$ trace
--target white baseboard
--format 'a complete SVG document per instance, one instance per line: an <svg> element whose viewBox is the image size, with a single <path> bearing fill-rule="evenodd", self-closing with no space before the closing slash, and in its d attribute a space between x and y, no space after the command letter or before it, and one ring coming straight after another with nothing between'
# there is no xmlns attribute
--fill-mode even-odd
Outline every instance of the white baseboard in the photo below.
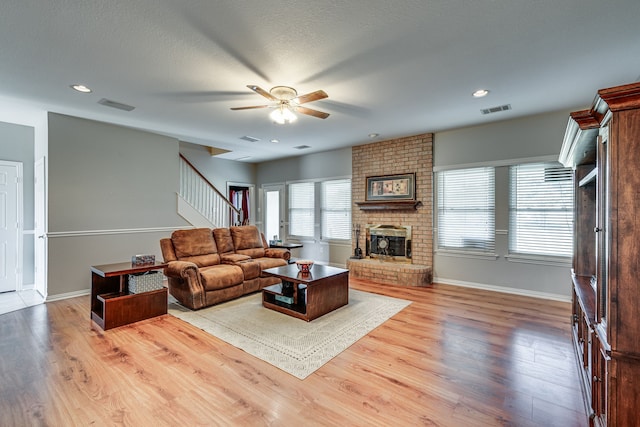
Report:
<svg viewBox="0 0 640 427"><path fill-rule="evenodd" d="M47 297L45 302L49 302L56 301L71 298L81 296L88 295L92 294L90 289L85 289L83 290L75 291L61 294L49 295Z"/></svg>
<svg viewBox="0 0 640 427"><path fill-rule="evenodd" d="M437 283L458 286L493 291L524 296L544 299L563 302L571 302L571 297L563 295L543 292L514 288L493 285L471 282L457 280L438 277L434 277L432 282Z"/></svg>

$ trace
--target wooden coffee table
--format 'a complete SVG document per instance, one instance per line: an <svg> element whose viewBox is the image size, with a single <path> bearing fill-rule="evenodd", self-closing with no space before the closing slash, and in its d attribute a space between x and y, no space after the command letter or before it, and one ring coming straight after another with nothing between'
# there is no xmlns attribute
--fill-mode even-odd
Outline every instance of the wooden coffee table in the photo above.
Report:
<svg viewBox="0 0 640 427"><path fill-rule="evenodd" d="M282 279L282 283L263 288L263 306L267 308L298 318L308 321L315 319L338 308L348 304L348 270L327 266L315 264L312 268L310 273L300 273L296 265L288 265L264 270L263 273Z"/></svg>

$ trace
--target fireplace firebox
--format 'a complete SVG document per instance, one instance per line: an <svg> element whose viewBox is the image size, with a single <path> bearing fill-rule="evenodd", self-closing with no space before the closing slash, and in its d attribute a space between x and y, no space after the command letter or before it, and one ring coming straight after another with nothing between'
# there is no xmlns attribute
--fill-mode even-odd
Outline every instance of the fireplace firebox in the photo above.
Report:
<svg viewBox="0 0 640 427"><path fill-rule="evenodd" d="M373 259L378 259L382 261L389 261L411 263L411 227L407 226L368 224L366 227L366 257Z"/></svg>

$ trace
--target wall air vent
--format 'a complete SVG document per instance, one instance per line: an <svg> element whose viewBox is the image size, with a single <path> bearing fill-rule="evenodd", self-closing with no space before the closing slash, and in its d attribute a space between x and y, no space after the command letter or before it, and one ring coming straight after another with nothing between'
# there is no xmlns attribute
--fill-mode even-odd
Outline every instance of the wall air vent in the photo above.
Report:
<svg viewBox="0 0 640 427"><path fill-rule="evenodd" d="M243 136L239 138L242 140L244 140L250 142L256 142L261 141L259 140L261 139L250 136Z"/></svg>
<svg viewBox="0 0 640 427"><path fill-rule="evenodd" d="M507 104L499 106L483 109L480 110L483 115L485 115L499 112L504 111L510 110L512 109L510 104Z"/></svg>
<svg viewBox="0 0 640 427"><path fill-rule="evenodd" d="M98 101L98 103L107 107L109 107L126 111L130 111L134 110L135 107L125 104L110 100L103 98Z"/></svg>
<svg viewBox="0 0 640 427"><path fill-rule="evenodd" d="M302 145L293 147L294 148L300 150L311 148L310 146L306 145Z"/></svg>

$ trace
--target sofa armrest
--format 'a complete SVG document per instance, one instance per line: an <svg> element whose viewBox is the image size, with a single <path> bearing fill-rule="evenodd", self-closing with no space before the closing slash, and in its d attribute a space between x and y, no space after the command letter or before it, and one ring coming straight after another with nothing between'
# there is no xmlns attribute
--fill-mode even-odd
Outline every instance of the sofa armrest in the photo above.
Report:
<svg viewBox="0 0 640 427"><path fill-rule="evenodd" d="M205 307L207 304L205 290L201 280L201 275L198 267L195 263L187 261L170 261L164 269L164 273L168 278L169 291L182 305L190 309L195 310Z"/></svg>
<svg viewBox="0 0 640 427"><path fill-rule="evenodd" d="M274 258L281 258L288 261L291 257L291 253L288 249L280 248L265 248L265 257Z"/></svg>
<svg viewBox="0 0 640 427"><path fill-rule="evenodd" d="M197 265L194 263L186 261L171 261L164 269L164 273L167 277L182 278L187 278L196 279L199 273Z"/></svg>

